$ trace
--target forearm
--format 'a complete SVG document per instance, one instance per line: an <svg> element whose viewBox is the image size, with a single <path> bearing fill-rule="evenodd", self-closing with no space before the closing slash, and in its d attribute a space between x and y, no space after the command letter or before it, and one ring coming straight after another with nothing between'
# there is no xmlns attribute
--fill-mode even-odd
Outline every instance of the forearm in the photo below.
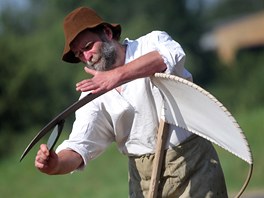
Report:
<svg viewBox="0 0 264 198"><path fill-rule="evenodd" d="M72 150L63 150L58 153L58 163L55 169L54 168L54 172L50 173L53 175L66 174L71 172L75 170L81 166L83 162L83 160L81 156L79 154Z"/></svg>
<svg viewBox="0 0 264 198"><path fill-rule="evenodd" d="M128 63L123 66L116 68L116 75L118 75L120 79L120 84L139 78L141 78L151 76L155 74L156 73L165 71L167 67L163 59L160 54L156 51L153 51L138 58Z"/></svg>
<svg viewBox="0 0 264 198"><path fill-rule="evenodd" d="M121 85L127 82L140 78L152 76L154 73L161 72L165 71L167 67L158 51L153 51L138 58L124 65L117 66L117 67L108 71L104 71L102 72L93 70L85 67L86 72L93 75L93 78L84 80L76 84L76 90L84 92L93 90L93 93L104 92L108 91Z"/></svg>

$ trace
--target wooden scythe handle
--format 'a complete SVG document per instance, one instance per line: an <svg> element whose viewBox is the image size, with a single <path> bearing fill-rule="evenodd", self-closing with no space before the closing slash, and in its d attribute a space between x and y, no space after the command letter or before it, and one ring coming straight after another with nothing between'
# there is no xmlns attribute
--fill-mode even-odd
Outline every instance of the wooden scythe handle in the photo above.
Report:
<svg viewBox="0 0 264 198"><path fill-rule="evenodd" d="M157 196L158 188L160 177L162 165L164 154L164 149L166 144L167 138L167 130L169 125L163 120L161 118L160 122L157 137L157 142L156 147L155 156L153 164L153 168L151 178L149 190L148 198L156 198Z"/></svg>

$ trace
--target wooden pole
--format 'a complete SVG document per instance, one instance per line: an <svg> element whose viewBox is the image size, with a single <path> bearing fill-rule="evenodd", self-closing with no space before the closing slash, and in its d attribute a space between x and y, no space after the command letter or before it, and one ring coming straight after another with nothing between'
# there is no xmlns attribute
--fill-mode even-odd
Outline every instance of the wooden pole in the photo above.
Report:
<svg viewBox="0 0 264 198"><path fill-rule="evenodd" d="M164 149L166 144L167 138L168 125L165 121L161 119L160 122L157 137L157 141L155 153L155 156L153 164L153 168L151 178L150 186L149 191L148 198L156 198L157 196L158 188L160 177L162 165L164 154Z"/></svg>

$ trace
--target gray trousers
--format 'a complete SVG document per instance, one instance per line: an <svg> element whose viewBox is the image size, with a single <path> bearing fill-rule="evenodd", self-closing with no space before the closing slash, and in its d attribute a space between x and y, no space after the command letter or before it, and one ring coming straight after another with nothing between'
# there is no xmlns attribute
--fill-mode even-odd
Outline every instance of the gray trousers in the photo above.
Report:
<svg viewBox="0 0 264 198"><path fill-rule="evenodd" d="M201 198L208 197L215 197L224 198L228 197L223 173L216 151L210 142L194 134L178 146L171 149L165 150L164 159L165 157L162 168L160 181L158 189L158 198L175 198L182 197L180 198L194 197ZM154 158L154 154L150 154L137 157L129 157L129 198L140 198L147 197L151 178L152 166Z"/></svg>

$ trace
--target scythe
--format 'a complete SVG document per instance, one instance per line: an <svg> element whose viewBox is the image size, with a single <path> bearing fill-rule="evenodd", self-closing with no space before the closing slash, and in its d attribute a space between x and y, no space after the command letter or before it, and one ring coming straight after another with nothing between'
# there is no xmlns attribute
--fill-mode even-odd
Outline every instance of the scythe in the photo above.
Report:
<svg viewBox="0 0 264 198"><path fill-rule="evenodd" d="M158 87L163 95L164 99L164 112L161 119L158 137L157 148L156 153L160 153L155 158L153 171L151 180L150 193L150 197L155 197L158 184L162 158L162 152L166 138L166 123L173 124L183 128L208 140L216 144L245 161L250 165L248 176L242 188L236 197L240 197L247 186L252 174L253 166L253 161L251 152L249 145L243 132L234 118L230 113L215 97L205 90L197 85L191 82L176 76L160 73L156 73L151 79L154 85ZM39 132L31 141L21 156L20 161L25 157L35 144L47 134L49 133L52 128L58 129L60 131L55 131L55 136L51 146L53 147L62 129L65 119L71 114L86 104L103 94L102 92L98 94L89 94L74 103L58 115L45 126Z"/></svg>
<svg viewBox="0 0 264 198"><path fill-rule="evenodd" d="M231 114L215 97L205 90L197 85L191 82L176 76L169 75L161 73L156 73L151 79L154 85L158 87L162 93L164 98L164 111L159 130L159 132L164 134L158 134L158 139L156 151L155 153L160 153L159 148L163 148L166 141L165 136L166 130L163 129L165 123L173 124L184 129L202 137L214 143L235 155L241 159L247 162L250 166L247 179L236 197L240 197L244 191L251 177L253 168L253 161L251 152L249 145L243 132L234 118ZM154 165L151 181L149 198L156 197L156 194L160 170L161 167L157 167ZM162 156L156 156L154 162L155 164L159 164L162 160Z"/></svg>

